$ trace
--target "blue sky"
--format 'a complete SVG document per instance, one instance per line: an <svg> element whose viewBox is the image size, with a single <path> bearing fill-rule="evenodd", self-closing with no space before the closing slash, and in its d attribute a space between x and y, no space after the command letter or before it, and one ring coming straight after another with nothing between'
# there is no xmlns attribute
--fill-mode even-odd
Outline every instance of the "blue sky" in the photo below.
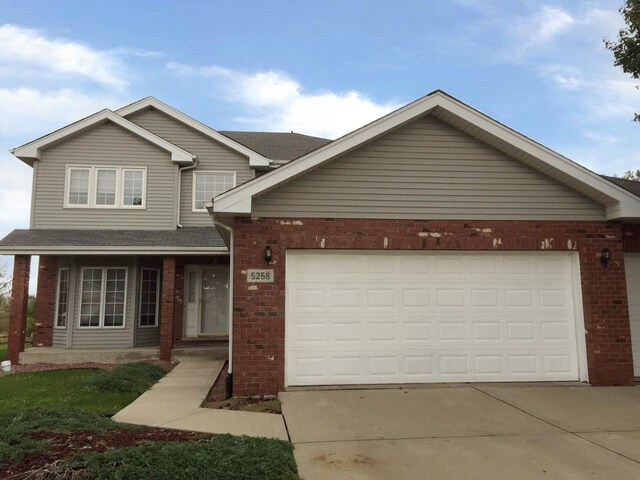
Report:
<svg viewBox="0 0 640 480"><path fill-rule="evenodd" d="M414 1L250 1L236 2L111 0L107 2L0 0L0 189L0 238L14 228L27 228L32 170L8 154L7 150L105 107L114 109L151 94L217 129L271 130L294 131L330 137L339 136L433 90L439 88L597 172L611 174L640 168L640 125L631 121L634 111L640 111L640 94L632 80L612 65L612 55L603 48L602 38L614 38L623 23L617 10L623 0L609 1L448 0Z"/></svg>

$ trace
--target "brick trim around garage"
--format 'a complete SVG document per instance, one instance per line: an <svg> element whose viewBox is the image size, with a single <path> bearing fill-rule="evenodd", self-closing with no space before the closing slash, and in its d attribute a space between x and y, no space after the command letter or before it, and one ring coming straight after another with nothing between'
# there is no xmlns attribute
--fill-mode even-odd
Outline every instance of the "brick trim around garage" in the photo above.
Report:
<svg viewBox="0 0 640 480"><path fill-rule="evenodd" d="M234 395L274 394L284 389L285 322L285 254L287 249L335 249L433 251L574 251L579 252L589 380L592 385L630 385L634 383L632 354L623 251L623 237L625 249L634 241L629 235L623 235L623 227L620 223L597 222L517 221L422 221L347 219L237 218L235 229L234 288L233 380ZM250 284L246 282L246 269L265 268L264 251L267 245L271 246L273 254L271 265L275 272L275 283ZM611 260L606 268L600 264L600 254L605 247L611 252Z"/></svg>

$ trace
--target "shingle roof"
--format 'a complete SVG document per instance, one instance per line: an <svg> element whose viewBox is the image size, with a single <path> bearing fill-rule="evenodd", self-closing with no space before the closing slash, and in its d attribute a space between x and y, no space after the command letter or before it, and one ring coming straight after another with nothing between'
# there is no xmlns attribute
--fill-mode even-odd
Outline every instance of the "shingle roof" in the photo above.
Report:
<svg viewBox="0 0 640 480"><path fill-rule="evenodd" d="M627 180L625 179L615 177L605 176L603 174L603 177L623 188L628 191L636 195L640 196L640 181Z"/></svg>
<svg viewBox="0 0 640 480"><path fill-rule="evenodd" d="M50 252L57 251L71 253L97 250L111 253L162 252L183 252L218 250L226 249L225 243L215 228L211 227L185 227L180 229L163 231L151 230L104 230L18 229L13 231L0 241L0 253L20 251L31 252L42 251Z"/></svg>
<svg viewBox="0 0 640 480"><path fill-rule="evenodd" d="M296 133L266 132L224 131L218 131L222 134L270 159L277 160L292 160L306 154L331 142L333 140Z"/></svg>

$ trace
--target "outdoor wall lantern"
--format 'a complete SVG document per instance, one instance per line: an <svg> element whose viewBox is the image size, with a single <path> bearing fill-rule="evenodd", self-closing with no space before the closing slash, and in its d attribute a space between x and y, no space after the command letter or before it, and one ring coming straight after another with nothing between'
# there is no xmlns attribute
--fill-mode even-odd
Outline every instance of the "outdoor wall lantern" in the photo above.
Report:
<svg viewBox="0 0 640 480"><path fill-rule="evenodd" d="M270 264L272 260L272 250L270 246L267 246L265 249L264 254L265 263Z"/></svg>
<svg viewBox="0 0 640 480"><path fill-rule="evenodd" d="M611 253L609 249L605 248L601 251L600 261L602 265L606 267L607 266L611 256Z"/></svg>

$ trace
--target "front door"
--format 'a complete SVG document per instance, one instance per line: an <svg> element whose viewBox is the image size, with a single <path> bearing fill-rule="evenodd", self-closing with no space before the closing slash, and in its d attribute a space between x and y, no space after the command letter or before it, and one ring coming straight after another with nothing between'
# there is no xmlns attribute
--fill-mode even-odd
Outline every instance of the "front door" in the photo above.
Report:
<svg viewBox="0 0 640 480"><path fill-rule="evenodd" d="M229 266L196 265L187 265L185 269L185 302L186 308L184 337L193 337L215 335L228 335L229 295Z"/></svg>

